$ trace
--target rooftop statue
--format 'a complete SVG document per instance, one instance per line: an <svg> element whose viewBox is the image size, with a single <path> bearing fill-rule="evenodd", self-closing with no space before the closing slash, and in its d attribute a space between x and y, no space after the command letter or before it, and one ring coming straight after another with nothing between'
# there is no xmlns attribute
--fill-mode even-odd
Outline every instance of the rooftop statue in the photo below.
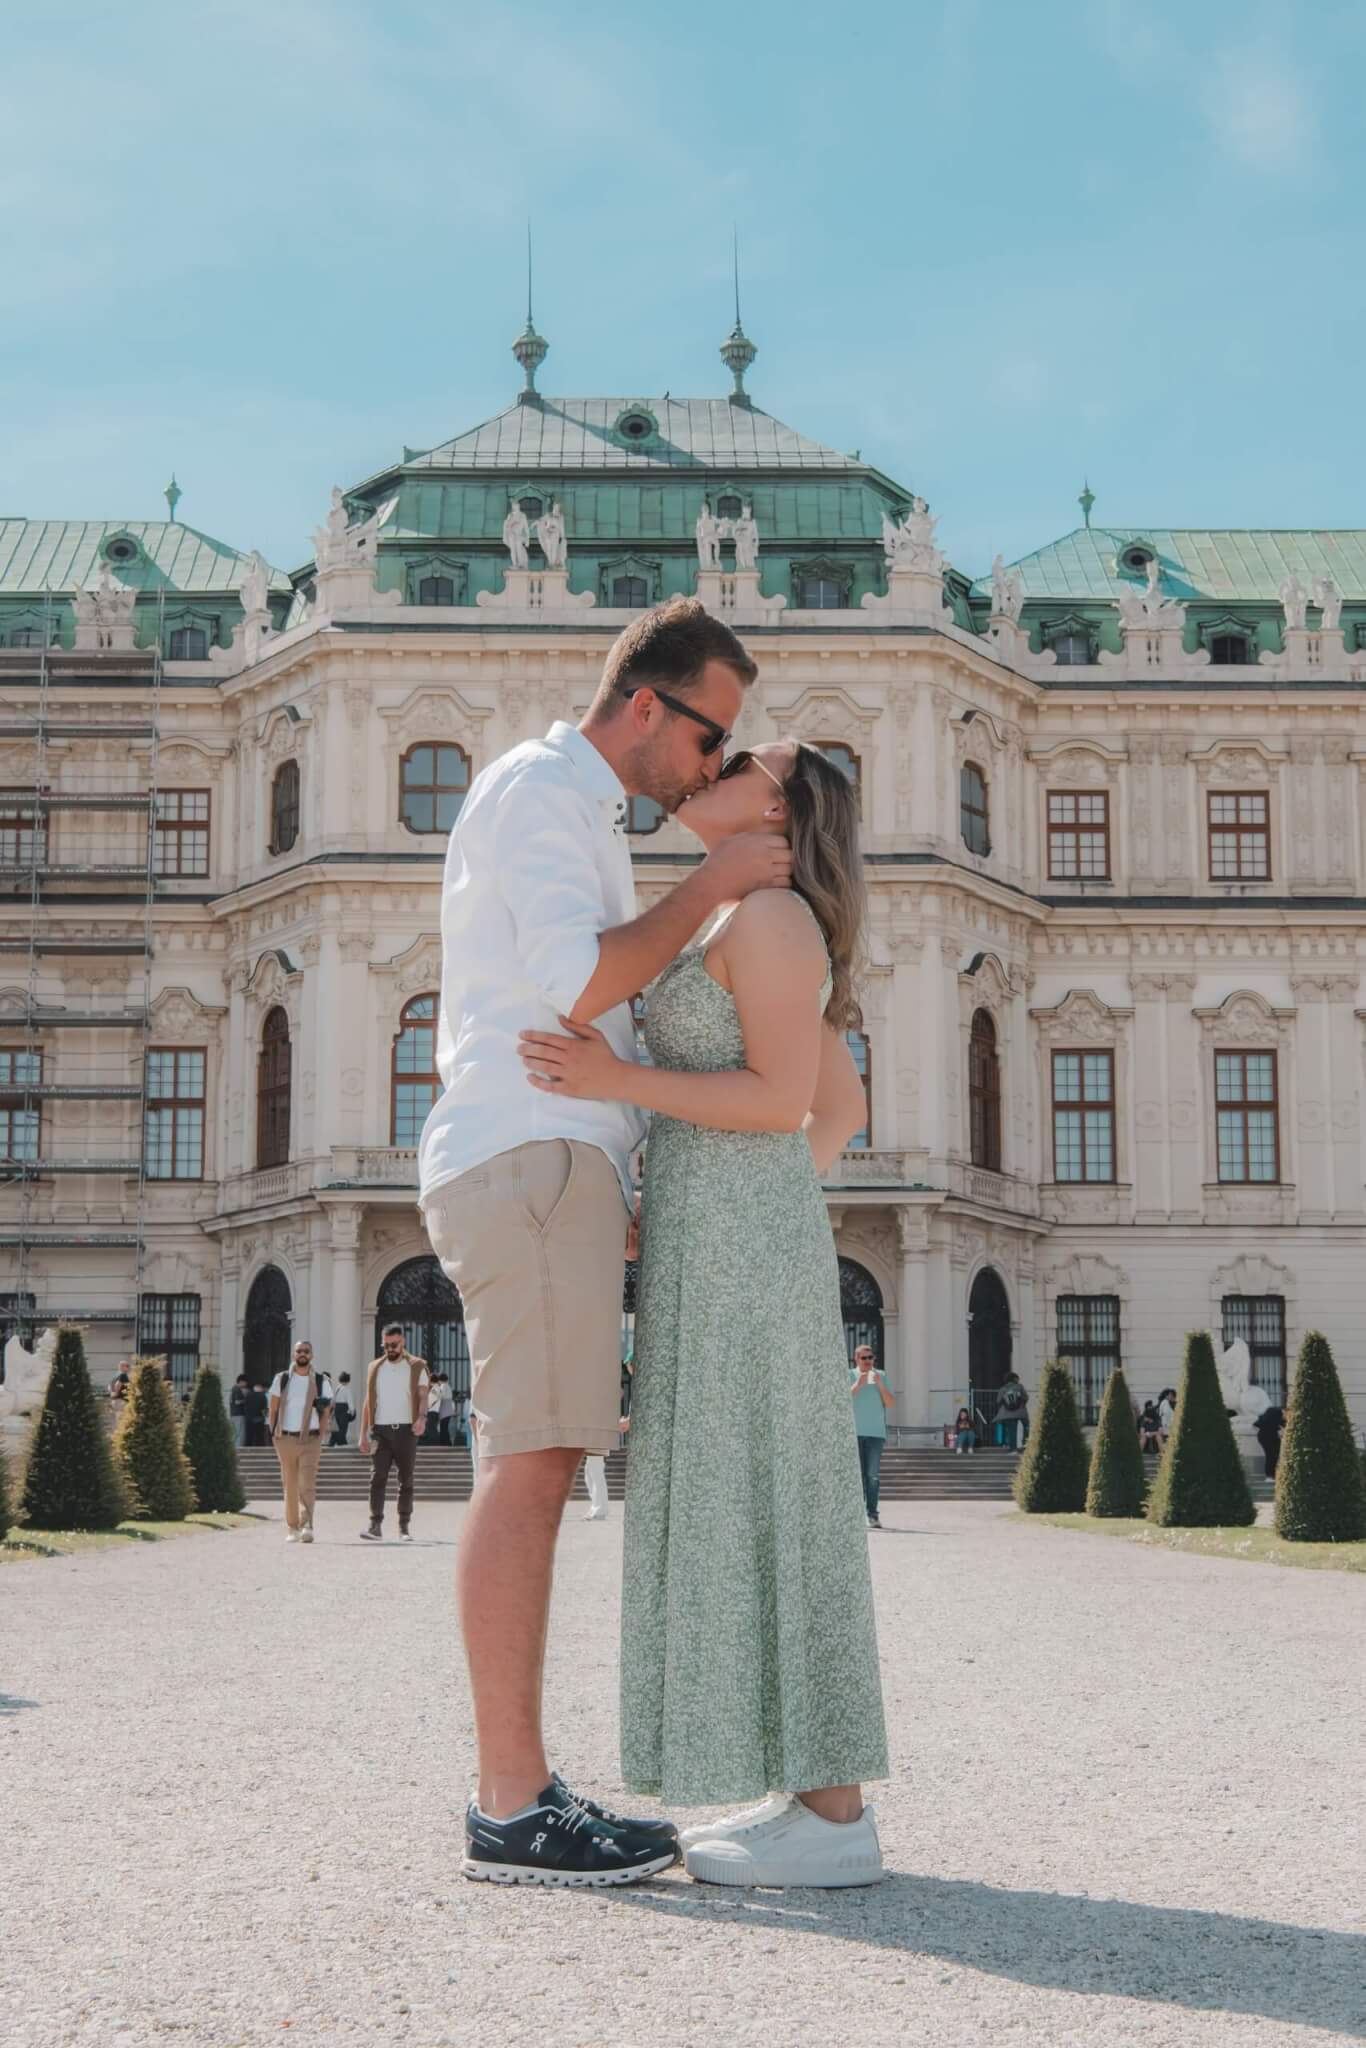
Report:
<svg viewBox="0 0 1366 2048"><path fill-rule="evenodd" d="M1286 629L1303 630L1306 625L1308 594L1294 572L1280 586L1279 595L1283 608Z"/></svg>
<svg viewBox="0 0 1366 2048"><path fill-rule="evenodd" d="M721 524L712 513L709 502L704 499L695 524L695 531L699 565L702 570L716 570L720 569L719 543L721 536Z"/></svg>
<svg viewBox="0 0 1366 2048"><path fill-rule="evenodd" d="M246 615L264 612L267 608L268 578L267 566L259 553L254 551L248 559L248 565L237 589Z"/></svg>
<svg viewBox="0 0 1366 2048"><path fill-rule="evenodd" d="M127 626L131 620L137 594L135 590L115 583L108 561L102 561L95 587L77 590L74 595L77 646L83 648L108 649L114 645L113 631L116 627Z"/></svg>
<svg viewBox="0 0 1366 2048"><path fill-rule="evenodd" d="M528 548L531 530L527 516L520 504L514 501L510 506L503 524L502 537L510 555L511 567L515 570L525 570L529 567Z"/></svg>
<svg viewBox="0 0 1366 2048"><path fill-rule="evenodd" d="M913 497L910 510L900 524L884 514L882 522L884 550L889 567L936 573L942 566L942 560L933 540L937 519L929 513L927 501L919 497Z"/></svg>
<svg viewBox="0 0 1366 2048"><path fill-rule="evenodd" d="M1145 575L1145 600L1150 610L1156 610L1162 604L1161 583L1162 571L1159 559L1154 555L1148 558Z"/></svg>
<svg viewBox="0 0 1366 2048"><path fill-rule="evenodd" d="M380 524L380 513L373 514L368 520L354 525L348 524L348 515L343 493L339 487L333 486L326 524L314 531L315 565L319 572L359 567L373 557L373 543Z"/></svg>
<svg viewBox="0 0 1366 2048"><path fill-rule="evenodd" d="M1002 555L998 553L993 561L991 570L992 590L992 615L1019 622L1023 600L1023 580L1020 571L1010 573L1006 569Z"/></svg>
<svg viewBox="0 0 1366 2048"><path fill-rule="evenodd" d="M1314 586L1314 600L1320 606L1322 614L1321 624L1324 631L1334 632L1340 629L1343 595L1329 575L1319 579Z"/></svg>
<svg viewBox="0 0 1366 2048"><path fill-rule="evenodd" d="M542 514L535 524L535 531L543 553L547 569L562 569L566 567L567 553L566 527L559 501L553 501L549 512Z"/></svg>
<svg viewBox="0 0 1366 2048"><path fill-rule="evenodd" d="M759 530L753 517L751 504L745 501L741 517L729 523L735 544L737 571L756 571L758 566Z"/></svg>

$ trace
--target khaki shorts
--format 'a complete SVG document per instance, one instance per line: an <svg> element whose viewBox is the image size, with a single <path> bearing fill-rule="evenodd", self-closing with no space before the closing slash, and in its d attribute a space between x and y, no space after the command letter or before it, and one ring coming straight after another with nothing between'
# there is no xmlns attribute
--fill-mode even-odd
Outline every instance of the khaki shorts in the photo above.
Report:
<svg viewBox="0 0 1366 2048"><path fill-rule="evenodd" d="M481 1457L561 1447L602 1455L618 1447L622 1297L628 1216L617 1172L604 1152L590 1144L557 1138L518 1146L435 1188L422 1207L432 1251L462 1296L473 1367L472 1400Z"/></svg>

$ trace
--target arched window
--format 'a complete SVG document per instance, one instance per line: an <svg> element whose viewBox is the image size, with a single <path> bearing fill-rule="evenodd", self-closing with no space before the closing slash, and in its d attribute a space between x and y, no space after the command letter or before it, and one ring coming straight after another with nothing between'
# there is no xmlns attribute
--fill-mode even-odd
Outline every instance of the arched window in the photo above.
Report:
<svg viewBox="0 0 1366 2048"><path fill-rule="evenodd" d="M843 608L843 594L839 586L833 578L819 575L798 578L797 602L798 608L813 609L832 609Z"/></svg>
<svg viewBox="0 0 1366 2048"><path fill-rule="evenodd" d="M519 500L519 508L530 521L540 518L544 510L544 503L541 497L533 495L526 495Z"/></svg>
<svg viewBox="0 0 1366 2048"><path fill-rule="evenodd" d="M288 1019L284 1008L278 1005L270 1010L265 1019L258 1059L257 1092L257 1170L287 1163L289 1156L291 1094L291 1050Z"/></svg>
<svg viewBox="0 0 1366 2048"><path fill-rule="evenodd" d="M1217 634L1211 638L1209 645L1211 663L1224 665L1248 665L1252 659L1250 641L1246 635L1234 632Z"/></svg>
<svg viewBox="0 0 1366 2048"><path fill-rule="evenodd" d="M645 578L628 574L615 577L611 585L611 605L618 608L641 608L648 604L648 586Z"/></svg>
<svg viewBox="0 0 1366 2048"><path fill-rule="evenodd" d="M876 1364L882 1368L884 1357L884 1329L882 1296L877 1281L863 1265L842 1256L838 1261L842 1315L848 1357L851 1365L855 1349L865 1343L873 1349Z"/></svg>
<svg viewBox="0 0 1366 2048"><path fill-rule="evenodd" d="M442 1089L436 1066L437 995L424 993L408 1002L401 1013L399 1030L394 1039L391 1066L391 1145L403 1147L416 1147L427 1116Z"/></svg>
<svg viewBox="0 0 1366 2048"><path fill-rule="evenodd" d="M400 765L400 821L415 834L449 833L457 818L470 782L470 759L458 745L426 743L413 747L403 756Z"/></svg>
<svg viewBox="0 0 1366 2048"><path fill-rule="evenodd" d="M847 1149L869 1149L871 1142L871 1061L869 1040L866 1034L857 1030L848 1030L844 1036L862 1081L865 1101L865 1114L863 1126L847 1142Z"/></svg>
<svg viewBox="0 0 1366 2048"><path fill-rule="evenodd" d="M172 660L206 660L208 655L208 638L204 629L197 626L185 626L173 629L169 636L168 658Z"/></svg>
<svg viewBox="0 0 1366 2048"><path fill-rule="evenodd" d="M374 1337L376 1353L382 1348L382 1327L389 1321L401 1322L408 1351L425 1359L431 1373L446 1372L457 1402L471 1391L470 1360L461 1296L433 1256L406 1261L388 1274L379 1289Z"/></svg>
<svg viewBox="0 0 1366 2048"><path fill-rule="evenodd" d="M1001 1106L1000 1073L996 1028L989 1013L978 1009L972 1020L969 1053L970 1155L973 1165L998 1173L1001 1166Z"/></svg>
<svg viewBox="0 0 1366 2048"><path fill-rule="evenodd" d="M834 765L840 769L857 788L860 783L861 764L859 756L844 743L815 741L811 745Z"/></svg>
<svg viewBox="0 0 1366 2048"><path fill-rule="evenodd" d="M645 796L633 795L628 798L627 809L627 830L629 834L643 836L655 832L662 824L666 814L662 806L654 800Z"/></svg>
<svg viewBox="0 0 1366 2048"><path fill-rule="evenodd" d="M965 761L960 774L960 829L963 842L972 853L984 857L990 853L988 794L986 779L980 767L972 761Z"/></svg>
<svg viewBox="0 0 1366 2048"><path fill-rule="evenodd" d="M291 759L281 764L273 778L271 794L271 827L269 850L271 854L279 854L292 849L298 837L300 805L300 773L298 761Z"/></svg>
<svg viewBox="0 0 1366 2048"><path fill-rule="evenodd" d="M417 601L422 606L453 606L455 601L454 582L449 576L432 575L421 578L418 584Z"/></svg>
<svg viewBox="0 0 1366 2048"><path fill-rule="evenodd" d="M739 519L743 512L743 504L741 498L734 494L723 494L716 502L716 515L722 519Z"/></svg>
<svg viewBox="0 0 1366 2048"><path fill-rule="evenodd" d="M243 1332L242 1370L252 1384L268 1388L271 1378L289 1365L292 1312L292 1296L287 1278L278 1267L269 1264L257 1274L248 1293Z"/></svg>

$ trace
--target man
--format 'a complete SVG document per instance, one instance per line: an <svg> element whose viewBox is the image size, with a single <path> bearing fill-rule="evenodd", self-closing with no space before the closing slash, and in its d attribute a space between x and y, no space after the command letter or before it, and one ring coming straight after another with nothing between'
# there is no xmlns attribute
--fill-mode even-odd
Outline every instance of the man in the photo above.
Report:
<svg viewBox="0 0 1366 2048"><path fill-rule="evenodd" d="M1028 1435L1027 1392L1012 1366L998 1392L994 1432L997 1445L1013 1451L1022 1446Z"/></svg>
<svg viewBox="0 0 1366 2048"><path fill-rule="evenodd" d="M269 1428L281 1470L285 1503L286 1541L312 1544L318 1468L333 1399L333 1387L326 1375L315 1372L312 1344L303 1339L294 1346L291 1368L276 1375L271 1385L269 1399Z"/></svg>
<svg viewBox="0 0 1366 2048"><path fill-rule="evenodd" d="M443 972L436 1057L443 1087L419 1144L421 1203L432 1248L465 1300L480 1467L459 1550L457 1592L475 1714L480 1781L466 1817L466 1876L505 1882L622 1883L667 1867L678 1858L677 1832L667 1823L624 1821L577 1799L548 1766L542 1735L541 1680L555 1543L580 1456L606 1454L617 1440L622 1273L631 1195L629 1161L644 1128L636 1111L623 1103L552 1099L530 1086L516 1050L521 1029L596 1021L621 1058L636 1057L631 1002L721 904L788 881L791 854L780 834L734 837L644 914L637 917L625 821L628 795L649 796L668 813L715 778L755 667L737 638L693 600L677 599L638 618L610 648L596 697L578 729L562 723L491 764L475 779L450 839L442 889Z"/></svg>
<svg viewBox="0 0 1366 2048"><path fill-rule="evenodd" d="M332 1418L332 1434L329 1447L346 1447L350 1422L353 1416L350 1372L342 1372L338 1379Z"/></svg>
<svg viewBox="0 0 1366 2048"><path fill-rule="evenodd" d="M240 1374L232 1387L229 1398L229 1413L233 1423L235 1440L238 1447L244 1447L246 1442L246 1397L249 1384L245 1374Z"/></svg>
<svg viewBox="0 0 1366 2048"><path fill-rule="evenodd" d="M873 1348L863 1343L854 1350L851 1390L868 1527L880 1530L880 1467L887 1434L886 1413L894 1405L884 1374L877 1368Z"/></svg>
<svg viewBox="0 0 1366 2048"><path fill-rule="evenodd" d="M373 1452L369 1502L369 1527L361 1533L363 1541L381 1541L387 1483L391 1468L398 1467L399 1542L410 1544L417 1448L426 1430L430 1381L425 1361L407 1351L402 1324L387 1324L382 1333L382 1352L368 1367L360 1424L359 1446L362 1456Z"/></svg>

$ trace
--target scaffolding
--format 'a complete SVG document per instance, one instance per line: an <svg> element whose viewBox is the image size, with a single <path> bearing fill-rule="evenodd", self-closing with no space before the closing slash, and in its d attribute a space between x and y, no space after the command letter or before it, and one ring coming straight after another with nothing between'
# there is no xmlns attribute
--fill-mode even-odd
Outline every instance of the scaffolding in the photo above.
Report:
<svg viewBox="0 0 1366 2048"><path fill-rule="evenodd" d="M147 1227L147 1122L159 812L157 773L161 705L164 593L159 593L156 637L148 651L67 655L53 645L53 593L47 590L36 673L6 662L0 684L0 741L25 747L33 772L0 788L0 954L24 963L22 986L9 982L0 957L0 1347L16 1330L31 1345L36 1331L60 1320L128 1326L130 1349L142 1330ZM54 687L123 681L129 669L146 698L133 721L64 716L54 701ZM115 767L91 756L89 743L127 744ZM54 1278L47 1253L90 1253L85 1261L58 1257Z"/></svg>

